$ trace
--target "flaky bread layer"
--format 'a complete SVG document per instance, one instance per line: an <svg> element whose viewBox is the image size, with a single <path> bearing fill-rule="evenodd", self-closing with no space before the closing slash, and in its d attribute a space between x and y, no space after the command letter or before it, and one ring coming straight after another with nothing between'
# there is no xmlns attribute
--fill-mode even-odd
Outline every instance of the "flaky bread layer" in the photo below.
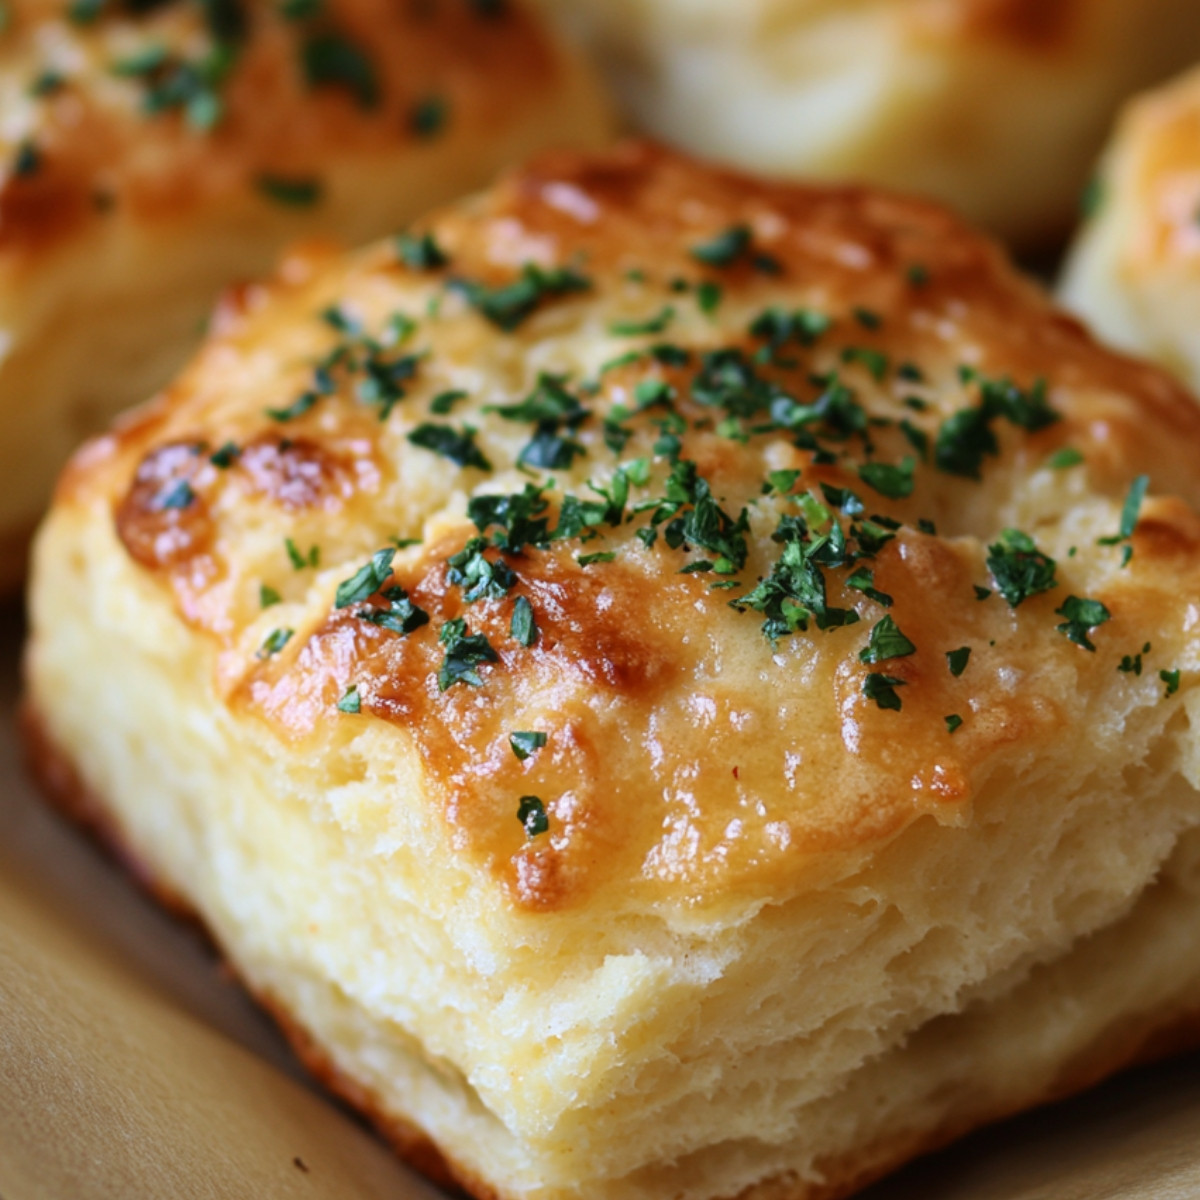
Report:
<svg viewBox="0 0 1200 1200"><path fill-rule="evenodd" d="M50 744L69 750L69 762L130 854L198 913L241 974L327 1058L330 1070L383 1124L421 1132L474 1191L530 1200L762 1194L802 1198L837 1195L925 1146L1088 1081L1135 1056L1145 1037L1189 1014L1198 974L1191 951L1200 932L1195 749L1186 741L1196 704L1159 705L1152 686L1112 730L1081 722L1065 733L1061 757L1030 757L980 785L971 818L921 819L864 862L851 853L811 875L812 887L777 903L695 920L672 910L530 914L498 900L494 887L451 857L447 831L420 802L421 769L394 728L324 733L299 750L257 719L235 716L216 691L212 645L175 616L166 589L133 567L117 543L106 503L60 503L40 539L29 696ZM1039 797L1050 787L1065 799L1050 813Z"/></svg>

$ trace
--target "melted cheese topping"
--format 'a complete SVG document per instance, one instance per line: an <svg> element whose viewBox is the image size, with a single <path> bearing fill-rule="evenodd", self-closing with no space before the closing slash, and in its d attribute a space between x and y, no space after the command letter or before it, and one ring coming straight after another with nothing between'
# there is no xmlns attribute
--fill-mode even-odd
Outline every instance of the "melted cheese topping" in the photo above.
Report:
<svg viewBox="0 0 1200 1200"><path fill-rule="evenodd" d="M421 793L388 802L428 806L443 822L446 853L491 876L514 905L546 911L601 901L631 910L784 901L920 820L964 824L979 788L1069 740L1120 737L1120 714L1137 704L1175 704L1158 672L1195 668L1200 416L1186 394L1158 371L1102 350L982 240L936 207L865 190L775 187L716 172L642 145L601 157L551 156L423 225L446 264L414 268L388 243L348 259L296 254L273 283L230 296L201 355L162 400L82 452L60 485L58 505L110 505L125 549L211 649L220 702L306 756L340 753L357 722L386 722L419 765ZM481 497L522 494L550 533L585 501L598 502L582 532L503 548L512 523L476 522ZM764 613L736 602L781 573L787 551L806 564L763 636ZM477 600L447 562L482 534L496 584ZM336 590L388 546L395 556L362 595L338 608ZM445 674L458 634L473 641L475 682ZM512 631L518 596L530 604L538 633L528 647ZM1008 531L1020 530L1057 564L1043 592L1029 580L1047 565ZM509 744L513 731L545 732L547 744L520 760ZM1148 473L1149 493L1119 531L1131 483ZM1108 618L1081 622L1069 597L1101 603ZM527 796L541 800L548 828L517 818ZM1000 595L1014 553L1028 587ZM382 623L411 617L412 604L429 618L406 633ZM965 646L972 653L957 676L946 655ZM881 641L892 621L913 649Z"/></svg>

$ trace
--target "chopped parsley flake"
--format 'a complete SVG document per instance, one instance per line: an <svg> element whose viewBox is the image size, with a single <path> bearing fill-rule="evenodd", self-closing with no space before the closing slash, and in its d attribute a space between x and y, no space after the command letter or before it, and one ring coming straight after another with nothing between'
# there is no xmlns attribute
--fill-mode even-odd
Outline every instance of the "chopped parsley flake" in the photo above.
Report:
<svg viewBox="0 0 1200 1200"><path fill-rule="evenodd" d="M613 562L616 556L614 552L596 552L594 553L579 555L576 560L580 565L585 567L596 563Z"/></svg>
<svg viewBox="0 0 1200 1200"><path fill-rule="evenodd" d="M320 557L320 546L315 544L306 553L302 553L292 538L288 537L285 541L285 549L292 567L296 570L300 570L318 566Z"/></svg>
<svg viewBox="0 0 1200 1200"><path fill-rule="evenodd" d="M335 598L335 607L341 609L366 600L378 591L391 575L391 567L396 551L394 547L385 547L376 552L369 561L357 570L353 576L341 582L338 586Z"/></svg>
<svg viewBox="0 0 1200 1200"><path fill-rule="evenodd" d="M866 698L875 702L880 709L900 711L902 707L902 701L895 689L906 685L906 681L900 678L880 673L871 672L865 677L862 687L862 693Z"/></svg>
<svg viewBox="0 0 1200 1200"><path fill-rule="evenodd" d="M189 507L196 498L194 490L187 479L178 479L169 484L156 498L155 507L160 510L181 510Z"/></svg>
<svg viewBox="0 0 1200 1200"><path fill-rule="evenodd" d="M752 241L752 231L748 226L739 225L728 228L708 241L692 246L690 252L693 258L709 266L727 267L749 251Z"/></svg>
<svg viewBox="0 0 1200 1200"><path fill-rule="evenodd" d="M381 628L406 636L430 621L428 613L412 602L404 588L396 584L383 590L380 595L387 603L386 608L362 608L353 613L355 617Z"/></svg>
<svg viewBox="0 0 1200 1200"><path fill-rule="evenodd" d="M545 269L527 262L516 280L503 285L491 286L462 278L451 280L449 286L461 293L480 314L504 331L513 331L536 310L544 300L586 290L592 286L589 279L571 268Z"/></svg>
<svg viewBox="0 0 1200 1200"><path fill-rule="evenodd" d="M890 498L903 498L911 495L914 485L915 460L911 457L906 457L901 464L895 465L872 462L861 463L858 468L858 474L862 481L879 493Z"/></svg>
<svg viewBox="0 0 1200 1200"><path fill-rule="evenodd" d="M267 635L256 654L259 659L267 659L280 652L288 643L294 635L294 630L287 628L276 628Z"/></svg>
<svg viewBox="0 0 1200 1200"><path fill-rule="evenodd" d="M706 315L711 315L716 312L723 298L723 290L720 284L710 280L706 280L699 283L696 287L695 292L697 304L701 312Z"/></svg>
<svg viewBox="0 0 1200 1200"><path fill-rule="evenodd" d="M449 259L444 250L440 247L431 233L426 233L419 235L404 233L397 236L395 242L397 256L409 268L420 271L430 271L439 269L448 265Z"/></svg>
<svg viewBox="0 0 1200 1200"><path fill-rule="evenodd" d="M1181 680L1181 669L1168 670L1164 669L1159 672L1159 679L1166 684L1166 689L1165 696L1169 697L1173 695L1178 691Z"/></svg>
<svg viewBox="0 0 1200 1200"><path fill-rule="evenodd" d="M439 632L439 641L445 648L445 657L437 675L439 690L444 692L457 683L464 683L474 687L482 686L483 680L475 669L479 664L499 662L499 656L483 634L469 634L464 619L455 618L445 622Z"/></svg>
<svg viewBox="0 0 1200 1200"><path fill-rule="evenodd" d="M963 725L963 718L957 714L952 714L945 717L944 719L948 733L953 734Z"/></svg>
<svg viewBox="0 0 1200 1200"><path fill-rule="evenodd" d="M442 391L433 397L430 402L430 411L438 415L448 415L456 403L468 398L468 392L455 389Z"/></svg>
<svg viewBox="0 0 1200 1200"><path fill-rule="evenodd" d="M534 795L527 795L520 798L517 816L523 826L528 837L532 838L549 831L549 820L542 800Z"/></svg>
<svg viewBox="0 0 1200 1200"><path fill-rule="evenodd" d="M535 752L547 744L548 736L545 732L533 731L515 731L509 734L509 742L513 753L519 761L525 761Z"/></svg>
<svg viewBox="0 0 1200 1200"><path fill-rule="evenodd" d="M1135 532L1141 507L1149 485L1149 477L1141 474L1132 482L1123 505L1118 532L1115 536L1098 539L1100 545L1113 545L1129 541ZM1132 556L1132 547L1126 546L1122 566L1126 566Z"/></svg>
<svg viewBox="0 0 1200 1200"><path fill-rule="evenodd" d="M1053 589L1058 584L1055 576L1056 562L1038 550L1031 537L1016 529L1005 529L1001 535L999 541L988 547L987 564L997 589L1011 607L1015 608L1030 597Z"/></svg>
<svg viewBox="0 0 1200 1200"><path fill-rule="evenodd" d="M521 493L476 495L468 501L467 514L483 535L494 526L500 527L492 536L492 544L516 554L526 545L541 547L548 545L551 539L548 520L544 515L550 504L544 497L544 489L527 483Z"/></svg>
<svg viewBox="0 0 1200 1200"><path fill-rule="evenodd" d="M490 560L483 553L488 544L484 537L476 537L469 540L462 550L453 555L447 560L448 570L447 576L448 582L462 589L464 602L472 603L485 598L502 599L517 581L516 573L502 559Z"/></svg>
<svg viewBox="0 0 1200 1200"><path fill-rule="evenodd" d="M1095 647L1088 636L1089 631L1111 619L1111 615L1107 607L1097 600L1077 597L1071 594L1057 610L1056 614L1065 617L1064 622L1056 626L1069 640L1089 651L1095 652Z"/></svg>
<svg viewBox="0 0 1200 1200"><path fill-rule="evenodd" d="M359 714L361 710L361 698L357 686L351 684L337 703L337 709L341 712L349 714Z"/></svg>
<svg viewBox="0 0 1200 1200"><path fill-rule="evenodd" d="M19 144L13 160L12 171L15 177L28 177L37 173L42 166L42 155L35 143L31 139L26 139Z"/></svg>
<svg viewBox="0 0 1200 1200"><path fill-rule="evenodd" d="M859 653L860 661L870 664L877 664L883 661L910 656L916 652L916 647L903 633L890 615L885 615L871 630L868 644Z"/></svg>
<svg viewBox="0 0 1200 1200"><path fill-rule="evenodd" d="M375 70L371 60L358 44L337 33L328 32L317 34L307 39L302 47L301 60L306 80L310 87L329 86L339 87L347 91L360 107L366 109L374 107L378 104L380 92Z"/></svg>
<svg viewBox="0 0 1200 1200"><path fill-rule="evenodd" d="M320 180L313 177L284 176L263 173L256 178L256 185L263 194L275 202L291 207L302 208L314 207L322 199L323 189Z"/></svg>
<svg viewBox="0 0 1200 1200"><path fill-rule="evenodd" d="M229 469L240 456L241 450L233 441L227 441L209 456L209 462L214 466L220 469Z"/></svg>
<svg viewBox="0 0 1200 1200"><path fill-rule="evenodd" d="M1084 463L1084 457L1081 451L1072 447L1064 447L1055 452L1047 461L1046 466L1056 471Z"/></svg>
<svg viewBox="0 0 1200 1200"><path fill-rule="evenodd" d="M616 336L633 336L645 334L658 334L663 332L674 318L675 310L672 306L666 305L655 316L641 320L620 321L609 324L609 332Z"/></svg>
<svg viewBox="0 0 1200 1200"><path fill-rule="evenodd" d="M510 625L510 636L521 645L525 647L532 646L537 639L538 631L533 612L532 606L527 598L523 596L518 596L515 601Z"/></svg>
<svg viewBox="0 0 1200 1200"><path fill-rule="evenodd" d="M259 597L260 607L264 609L273 606L282 602L281 594L275 589L265 584L260 584Z"/></svg>
<svg viewBox="0 0 1200 1200"><path fill-rule="evenodd" d="M415 104L409 115L409 125L415 135L423 139L434 137L443 130L449 115L449 105L445 98L440 96L430 96L422 99Z"/></svg>
<svg viewBox="0 0 1200 1200"><path fill-rule="evenodd" d="M968 664L972 649L967 645L954 650L947 652L946 656L950 672L955 678L962 675Z"/></svg>
<svg viewBox="0 0 1200 1200"><path fill-rule="evenodd" d="M407 435L407 440L414 445L441 455L461 467L490 471L492 465L476 444L475 440L476 430L468 425L457 431L451 426L424 422Z"/></svg>

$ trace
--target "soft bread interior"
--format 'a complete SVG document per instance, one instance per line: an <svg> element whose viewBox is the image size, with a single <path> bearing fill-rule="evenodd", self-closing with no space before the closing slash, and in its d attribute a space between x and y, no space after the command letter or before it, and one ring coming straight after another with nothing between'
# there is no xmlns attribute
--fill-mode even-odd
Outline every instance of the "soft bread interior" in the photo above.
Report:
<svg viewBox="0 0 1200 1200"><path fill-rule="evenodd" d="M609 903L568 915L517 913L485 874L467 871L432 805L421 803L422 766L400 730L372 721L336 723L302 745L289 744L218 694L213 646L178 619L167 590L128 562L101 501L62 502L40 536L29 676L32 702L52 744L71 747L72 764L132 854L195 907L242 975L368 1093L377 1118L413 1124L440 1146L466 1180L509 1196L638 1198L731 1195L772 1179L790 1196L820 1196L826 1175L852 1182L958 1130L1085 1082L1135 1055L1143 1038L1184 1018L1195 1005L1200 878L1194 704L1158 705L1156 680L1123 716L1083 715L1065 728L1056 752L1010 756L1011 772L981 781L973 813L923 818L873 853L797 865L798 892L777 905L740 904L732 897L705 911L631 911Z"/></svg>

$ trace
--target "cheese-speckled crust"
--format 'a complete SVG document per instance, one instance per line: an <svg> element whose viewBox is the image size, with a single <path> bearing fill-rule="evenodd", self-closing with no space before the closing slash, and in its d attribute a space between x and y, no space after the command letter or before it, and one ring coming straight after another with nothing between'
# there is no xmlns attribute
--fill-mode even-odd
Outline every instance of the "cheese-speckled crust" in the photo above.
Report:
<svg viewBox="0 0 1200 1200"><path fill-rule="evenodd" d="M0 444L0 470L7 482L0 510L0 574L10 580L21 570L20 535L28 536L66 454L120 410L164 384L185 360L220 287L270 270L283 245L299 236L322 235L358 243L398 228L428 206L484 184L501 165L551 144L597 145L609 130L606 109L591 78L518 0L491 5L465 0L332 0L316 5L280 5L264 0L172 0L151 6L62 0L12 0L0 33L0 410L6 433Z"/></svg>
<svg viewBox="0 0 1200 1200"><path fill-rule="evenodd" d="M1200 57L1200 9L1184 0L874 0L556 0L543 0L543 8L570 25L594 51L639 126L692 150L745 168L793 178L853 179L926 192L1011 240L1031 245L1062 237L1116 107L1126 96Z"/></svg>
<svg viewBox="0 0 1200 1200"><path fill-rule="evenodd" d="M1195 318L1200 309L1200 98L1200 71L1193 70L1167 85L1138 98L1124 112L1090 190L1089 212L1066 264L1060 289L1063 301L1087 319L1100 334L1115 345L1161 362L1196 390L1200 390L1200 341Z"/></svg>
<svg viewBox="0 0 1200 1200"><path fill-rule="evenodd" d="M503 1196L834 1195L941 1136L1058 1093L1091 1062L1111 1068L1191 1011L1197 972L1178 948L1196 935L1198 761L1190 736L1200 583L1200 410L1165 373L1101 349L979 237L937 207L864 189L784 188L723 174L643 145L600 157L546 156L485 195L353 258L298 252L271 283L230 294L200 355L164 396L82 451L64 476L38 551L28 678L38 722L139 862L200 912L254 988L291 1016L381 1118L423 1131L474 1189Z"/></svg>

